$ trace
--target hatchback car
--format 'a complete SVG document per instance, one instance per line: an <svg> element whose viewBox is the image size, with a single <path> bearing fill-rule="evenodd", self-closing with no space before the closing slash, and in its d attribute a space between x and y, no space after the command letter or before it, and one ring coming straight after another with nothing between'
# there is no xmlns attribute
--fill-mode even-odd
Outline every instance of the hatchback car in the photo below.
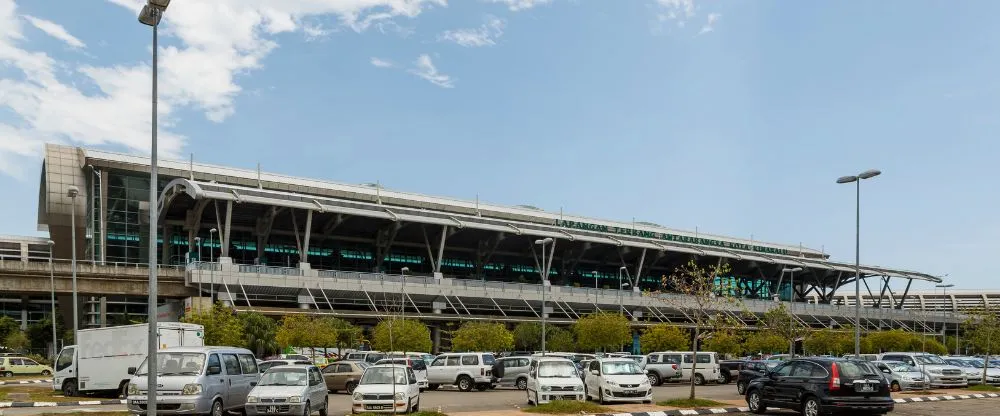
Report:
<svg viewBox="0 0 1000 416"><path fill-rule="evenodd" d="M751 381L747 388L746 399L750 411L757 414L765 413L769 407L800 410L804 416L816 416L837 412L852 414L883 414L893 410L894 402L890 395L889 384L870 363L863 361L853 361L831 358L791 359L776 367L765 376Z"/></svg>
<svg viewBox="0 0 1000 416"><path fill-rule="evenodd" d="M543 404L556 400L568 400L585 401L585 389L576 366L571 360L565 358L547 357L532 357L526 389L527 403L536 405Z"/></svg>
<svg viewBox="0 0 1000 416"><path fill-rule="evenodd" d="M366 362L362 361L340 361L342 362L333 363L323 368L322 372L327 386L330 392L345 391L349 394L352 393L357 386L365 370L371 365Z"/></svg>
<svg viewBox="0 0 1000 416"><path fill-rule="evenodd" d="M283 415L303 415L307 416L314 412L318 412L322 416L327 416L328 403L327 388L318 368L312 365L282 365L270 368L261 377L258 383L250 392L246 399L245 412L249 416L278 414Z"/></svg>
<svg viewBox="0 0 1000 416"><path fill-rule="evenodd" d="M418 386L422 391L428 387L427 371L427 367L424 361L420 359L403 358L389 358L378 361L375 365L388 364L393 364L404 365L413 370L418 382Z"/></svg>
<svg viewBox="0 0 1000 416"><path fill-rule="evenodd" d="M587 398L597 400L602 404L610 402L635 402L652 403L652 388L649 379L643 369L631 358L608 358L590 361L585 378L585 393Z"/></svg>
<svg viewBox="0 0 1000 416"><path fill-rule="evenodd" d="M53 373L53 369L48 366L40 364L30 358L14 356L7 356L5 357L0 357L0 376L7 377L18 375L25 375L40 374L47 377Z"/></svg>
<svg viewBox="0 0 1000 416"><path fill-rule="evenodd" d="M407 413L419 411L420 393L416 377L412 369L402 365L393 364L373 365L365 370L359 384L352 395L352 413Z"/></svg>
<svg viewBox="0 0 1000 416"><path fill-rule="evenodd" d="M276 359L274 360L270 360L258 362L258 369L262 374L272 367L276 366L293 365L310 365L314 364L310 361L305 360L285 359Z"/></svg>
<svg viewBox="0 0 1000 416"><path fill-rule="evenodd" d="M871 363L876 366L883 374L886 379L890 384L890 391L913 390L927 389L930 379L917 368L903 362L891 361L875 361Z"/></svg>

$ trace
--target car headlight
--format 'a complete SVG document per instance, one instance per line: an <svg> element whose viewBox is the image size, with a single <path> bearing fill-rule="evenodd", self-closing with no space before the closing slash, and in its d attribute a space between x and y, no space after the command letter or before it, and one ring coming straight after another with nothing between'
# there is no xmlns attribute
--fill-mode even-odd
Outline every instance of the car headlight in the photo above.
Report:
<svg viewBox="0 0 1000 416"><path fill-rule="evenodd" d="M187 384L183 386L181 394L184 395L197 395L202 393L202 385L193 383L191 384Z"/></svg>
<svg viewBox="0 0 1000 416"><path fill-rule="evenodd" d="M647 385L649 384L649 380L650 379L646 378L641 381L640 380L640 385Z"/></svg>
<svg viewBox="0 0 1000 416"><path fill-rule="evenodd" d="M302 396L292 396L288 398L289 403L300 403L302 398L300 397Z"/></svg>
<svg viewBox="0 0 1000 416"><path fill-rule="evenodd" d="M359 401L363 400L363 395L359 392L357 392L353 394L353 400L355 401Z"/></svg>
<svg viewBox="0 0 1000 416"><path fill-rule="evenodd" d="M255 396L247 396L247 403L256 403L258 402L258 398Z"/></svg>
<svg viewBox="0 0 1000 416"><path fill-rule="evenodd" d="M395 394L394 396L395 400L400 401L405 400L406 397L404 393L400 392Z"/></svg>
<svg viewBox="0 0 1000 416"><path fill-rule="evenodd" d="M582 385L577 385L575 386L574 387L574 391L579 392L584 391L584 386Z"/></svg>
<svg viewBox="0 0 1000 416"><path fill-rule="evenodd" d="M546 385L542 385L540 389L541 391L546 392L551 391L551 386Z"/></svg>
<svg viewBox="0 0 1000 416"><path fill-rule="evenodd" d="M129 383L127 391L128 395L137 395L139 394L139 390L137 385L133 383Z"/></svg>

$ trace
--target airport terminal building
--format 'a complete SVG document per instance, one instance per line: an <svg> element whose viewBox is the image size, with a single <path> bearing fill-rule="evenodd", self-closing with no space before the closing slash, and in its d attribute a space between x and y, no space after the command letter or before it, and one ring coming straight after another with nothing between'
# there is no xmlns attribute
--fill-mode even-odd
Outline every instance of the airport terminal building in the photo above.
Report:
<svg viewBox="0 0 1000 416"><path fill-rule="evenodd" d="M809 248L670 229L654 223L609 221L540 210L529 206L502 206L387 190L376 184L349 185L183 161L160 161L159 206L149 207L149 158L53 144L47 145L39 184L38 225L55 242L52 255L57 259L70 259L72 227L75 223L76 257L96 273L111 267L146 267L150 238L156 238L160 270L176 270L179 285L173 296L183 300L214 296L239 308L275 313L328 313L363 322L404 306L410 314L432 323L474 319L513 321L539 319L544 313L555 323L568 323L593 310L623 310L639 325L661 322L686 323L685 316L660 300L640 292L661 290L661 278L689 261L730 265L729 281L751 311L765 311L777 299L796 302L798 318L813 326L853 324L853 297L834 296L837 288L855 283L855 265L832 261L826 253ZM904 307L912 280L940 283L940 279L922 272L861 265L865 311L861 326L911 327L916 324ZM86 324L99 326L108 319L100 293L89 293L88 304L96 318ZM138 313L146 300L138 294L114 297ZM30 261L47 261L47 247L32 241ZM150 237L148 219L151 208L159 218L158 236ZM71 185L80 191L75 198L67 194ZM541 271L548 269L548 279L543 282Z"/></svg>

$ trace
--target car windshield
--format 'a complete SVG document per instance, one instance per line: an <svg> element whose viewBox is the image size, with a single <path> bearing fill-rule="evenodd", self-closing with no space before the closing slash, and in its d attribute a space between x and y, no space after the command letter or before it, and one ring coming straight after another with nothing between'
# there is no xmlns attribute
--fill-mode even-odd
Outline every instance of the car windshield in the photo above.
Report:
<svg viewBox="0 0 1000 416"><path fill-rule="evenodd" d="M840 376L843 379L853 379L864 378L864 376L874 376L878 374L872 366L866 362L860 361L840 361L835 364L837 364Z"/></svg>
<svg viewBox="0 0 1000 416"><path fill-rule="evenodd" d="M643 374L643 372L635 362L629 361L628 362L622 361L617 361L613 362L608 362L602 363L602 372L606 375L624 375Z"/></svg>
<svg viewBox="0 0 1000 416"><path fill-rule="evenodd" d="M766 362L765 366L766 364L767 369L773 369L783 362L777 361L768 361L770 362Z"/></svg>
<svg viewBox="0 0 1000 416"><path fill-rule="evenodd" d="M942 365L947 364L943 359L937 356L933 355L919 355L914 357L918 364L931 365Z"/></svg>
<svg viewBox="0 0 1000 416"><path fill-rule="evenodd" d="M919 370L915 367L905 363L894 363L890 365L890 369L895 372L918 372Z"/></svg>
<svg viewBox="0 0 1000 416"><path fill-rule="evenodd" d="M258 386L307 386L307 371L301 368L273 367L266 372L260 379Z"/></svg>
<svg viewBox="0 0 1000 416"><path fill-rule="evenodd" d="M576 366L572 363L567 361L565 362L560 361L558 362L541 362L538 369L538 377L541 378L547 377L560 378L568 378L579 377Z"/></svg>
<svg viewBox="0 0 1000 416"><path fill-rule="evenodd" d="M189 352L184 353L176 352L158 352L157 357L158 365L156 374L165 376L176 375L199 375L204 367L205 358L205 354L201 353ZM145 359L138 368L136 375L143 375L147 374L147 362Z"/></svg>
<svg viewBox="0 0 1000 416"><path fill-rule="evenodd" d="M407 384L406 370L396 367L369 367L364 373L360 382L361 385L378 384L399 384L403 385Z"/></svg>
<svg viewBox="0 0 1000 416"><path fill-rule="evenodd" d="M983 361L975 360L965 360L967 361L963 361L970 367L979 368L981 369L985 367L985 365Z"/></svg>

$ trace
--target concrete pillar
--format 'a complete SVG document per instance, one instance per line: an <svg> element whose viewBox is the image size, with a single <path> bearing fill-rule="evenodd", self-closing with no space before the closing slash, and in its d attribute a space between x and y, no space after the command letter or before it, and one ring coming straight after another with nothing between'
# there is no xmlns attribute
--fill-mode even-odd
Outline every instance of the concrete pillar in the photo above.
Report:
<svg viewBox="0 0 1000 416"><path fill-rule="evenodd" d="M440 327L435 325L430 327L431 331L432 345L432 349L429 353L435 354L439 354L440 350Z"/></svg>
<svg viewBox="0 0 1000 416"><path fill-rule="evenodd" d="M161 248L161 254L159 260L161 264L170 264L170 250L171 246L170 241L172 237L172 227L164 224L163 227L163 242Z"/></svg>
<svg viewBox="0 0 1000 416"><path fill-rule="evenodd" d="M298 294L297 299L299 309L306 310L310 309L314 305L315 301L314 297L310 295L307 291L303 290Z"/></svg>
<svg viewBox="0 0 1000 416"><path fill-rule="evenodd" d="M99 315L100 325L102 328L107 326L107 296L102 296L99 303L100 313Z"/></svg>
<svg viewBox="0 0 1000 416"><path fill-rule="evenodd" d="M222 291L218 293L217 299L220 303L221 301L223 305L227 307L232 307L235 303L235 299L232 298L228 292Z"/></svg>
<svg viewBox="0 0 1000 416"><path fill-rule="evenodd" d="M27 310L28 302L28 297L22 297L21 310L21 317L20 321L21 325L20 324L22 332L27 329L28 323L28 308Z"/></svg>
<svg viewBox="0 0 1000 416"><path fill-rule="evenodd" d="M29 253L28 250L28 244L26 243L21 243L19 244L20 248L20 258L22 262L28 262Z"/></svg>

